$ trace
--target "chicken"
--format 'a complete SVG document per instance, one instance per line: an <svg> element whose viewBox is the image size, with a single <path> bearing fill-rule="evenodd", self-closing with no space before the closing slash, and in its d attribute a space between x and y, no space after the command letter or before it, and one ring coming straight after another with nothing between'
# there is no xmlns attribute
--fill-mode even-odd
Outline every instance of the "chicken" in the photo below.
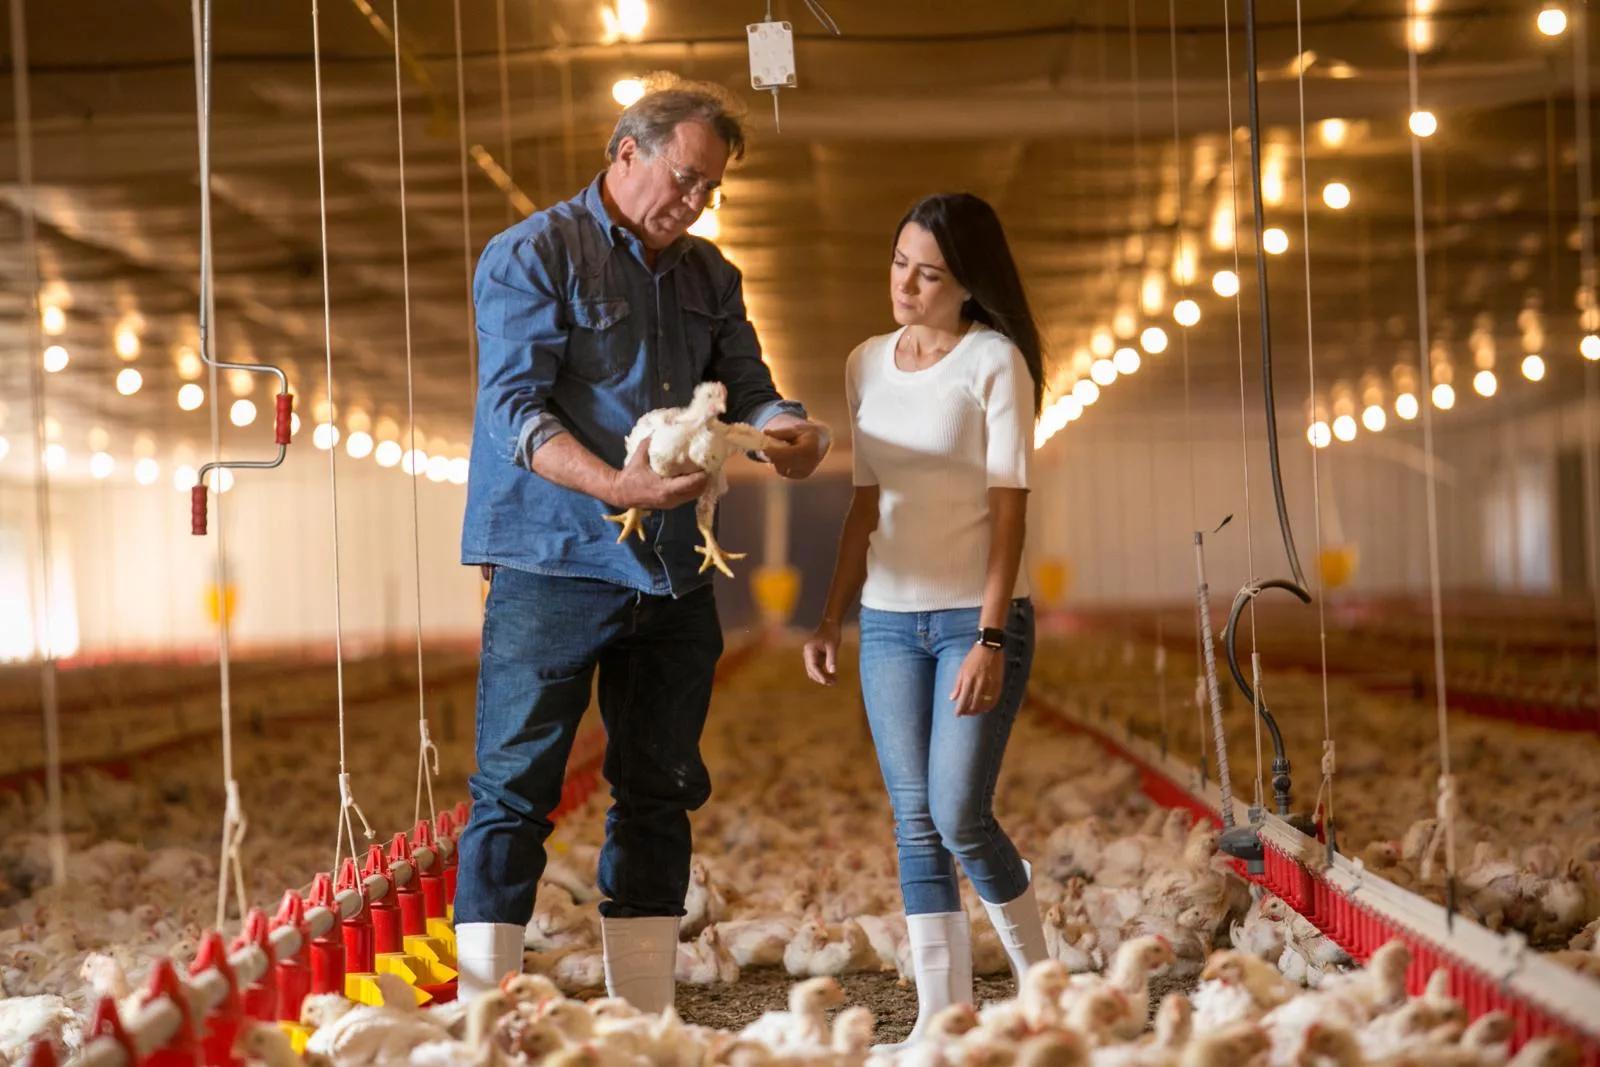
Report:
<svg viewBox="0 0 1600 1067"><path fill-rule="evenodd" d="M712 529L717 502L729 488L723 468L727 459L736 451L760 452L778 442L754 428L741 423L725 424L718 417L726 411L727 389L721 382L709 381L696 385L691 402L686 407L655 409L640 417L625 439L625 456L631 458L645 440L649 440L649 465L659 476L672 477L704 470L710 478L696 505L696 523L704 543L695 550L704 557L701 572L713 567L732 578L728 562L744 558L744 553L728 554L719 546ZM621 544L630 533L646 538L642 522L650 511L631 506L624 512L604 517L622 526L617 541Z"/></svg>
<svg viewBox="0 0 1600 1067"><path fill-rule="evenodd" d="M710 924L721 922L727 913L727 902L725 896L713 880L710 869L703 858L696 856L691 860L689 885L684 905L685 914L680 921L680 938L687 939L695 937Z"/></svg>
<svg viewBox="0 0 1600 1067"><path fill-rule="evenodd" d="M768 1011L740 1032L740 1037L761 1042L777 1050L825 1045L828 1040L826 1010L844 1003L844 992L833 977L816 977L796 984L790 991L788 1011Z"/></svg>
<svg viewBox="0 0 1600 1067"><path fill-rule="evenodd" d="M679 944L675 972L676 980L687 984L706 985L719 983L730 984L738 981L741 967L721 939L718 925L707 925L696 940Z"/></svg>

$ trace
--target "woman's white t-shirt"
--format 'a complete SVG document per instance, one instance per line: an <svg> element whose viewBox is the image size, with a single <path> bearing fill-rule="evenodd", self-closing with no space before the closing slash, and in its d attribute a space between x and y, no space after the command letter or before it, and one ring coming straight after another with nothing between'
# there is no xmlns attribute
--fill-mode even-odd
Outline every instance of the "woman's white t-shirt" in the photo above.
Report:
<svg viewBox="0 0 1600 1067"><path fill-rule="evenodd" d="M1033 449L1034 383L1022 355L1004 334L975 323L944 359L921 371L903 371L895 365L895 350L905 328L861 343L848 358L846 390L852 418L853 484L879 487L879 522L869 541L866 579L860 600L864 607L897 612L930 611L982 606L990 548L989 488L1028 488ZM1013 596L1029 596L1026 546Z"/></svg>

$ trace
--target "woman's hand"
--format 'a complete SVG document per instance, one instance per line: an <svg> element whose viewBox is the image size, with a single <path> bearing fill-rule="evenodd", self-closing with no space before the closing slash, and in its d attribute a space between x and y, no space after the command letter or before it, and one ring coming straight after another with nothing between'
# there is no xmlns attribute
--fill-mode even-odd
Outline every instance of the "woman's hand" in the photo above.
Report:
<svg viewBox="0 0 1600 1067"><path fill-rule="evenodd" d="M1004 678L1004 661L1001 651L975 643L964 661L949 699L953 702L958 716L986 713L993 709L999 698Z"/></svg>
<svg viewBox="0 0 1600 1067"><path fill-rule="evenodd" d="M803 651L804 664L808 677L816 683L827 686L836 685L836 670L837 654L840 638L840 628L838 622L823 620L805 644Z"/></svg>

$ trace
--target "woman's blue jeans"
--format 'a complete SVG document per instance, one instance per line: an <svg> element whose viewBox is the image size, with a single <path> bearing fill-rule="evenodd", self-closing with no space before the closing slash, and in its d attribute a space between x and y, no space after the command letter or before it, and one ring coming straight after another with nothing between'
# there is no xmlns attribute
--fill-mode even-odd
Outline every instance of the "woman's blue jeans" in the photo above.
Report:
<svg viewBox="0 0 1600 1067"><path fill-rule="evenodd" d="M981 898L993 904L1009 903L1028 888L1028 876L1018 852L993 816L992 801L1007 741L1024 698L1034 647L1034 612L1029 599L1014 600L1007 615L1003 687L995 707L987 713L958 717L949 698L963 663L978 637L979 608L923 612L894 612L863 608L860 619L861 645L860 668L864 701L882 775L894 810L901 882L906 914L953 912L962 908L952 858L957 859Z"/></svg>

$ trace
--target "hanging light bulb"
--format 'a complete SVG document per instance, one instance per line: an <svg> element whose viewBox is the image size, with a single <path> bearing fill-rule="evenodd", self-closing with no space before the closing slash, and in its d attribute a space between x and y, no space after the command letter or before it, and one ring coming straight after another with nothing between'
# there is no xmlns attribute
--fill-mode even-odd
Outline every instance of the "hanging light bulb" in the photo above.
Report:
<svg viewBox="0 0 1600 1067"><path fill-rule="evenodd" d="M301 419L298 412L291 412L291 437L297 435L301 426Z"/></svg>
<svg viewBox="0 0 1600 1067"><path fill-rule="evenodd" d="M1082 416L1084 409L1083 403L1075 395L1069 394L1062 397L1058 402L1058 406L1062 409L1066 423L1074 421Z"/></svg>
<svg viewBox="0 0 1600 1067"><path fill-rule="evenodd" d="M313 443L318 450L328 450L337 445L340 438L340 432L334 424L327 422L318 423L313 432Z"/></svg>
<svg viewBox="0 0 1600 1067"><path fill-rule="evenodd" d="M178 392L177 401L180 408L185 411L192 411L204 404L205 394L203 388L197 384L191 382L182 386Z"/></svg>
<svg viewBox="0 0 1600 1067"><path fill-rule="evenodd" d="M401 459L401 469L406 475L417 476L423 474L428 461L426 453L420 450L411 450L404 453Z"/></svg>
<svg viewBox="0 0 1600 1067"><path fill-rule="evenodd" d="M1362 419L1363 426L1370 432L1376 433L1385 430L1387 420L1384 408L1378 404L1370 404L1363 410Z"/></svg>
<svg viewBox="0 0 1600 1067"><path fill-rule="evenodd" d="M1136 334L1138 327L1136 314L1129 308L1120 308L1114 315L1112 326L1112 330L1116 338L1126 339L1131 338Z"/></svg>
<svg viewBox="0 0 1600 1067"><path fill-rule="evenodd" d="M173 484L176 491L186 492L198 483L197 471L191 466L185 464L175 468L173 476Z"/></svg>
<svg viewBox="0 0 1600 1067"><path fill-rule="evenodd" d="M448 477L449 471L449 457L437 454L430 457L425 469L425 475L429 481L437 483L445 481Z"/></svg>
<svg viewBox="0 0 1600 1067"><path fill-rule="evenodd" d="M1219 196L1214 209L1209 234L1211 246L1218 251L1225 251L1233 247L1235 239L1235 230L1233 210L1230 199Z"/></svg>
<svg viewBox="0 0 1600 1067"><path fill-rule="evenodd" d="M380 467L389 468L399 463L402 455L402 446L394 440L382 440L376 446L374 459Z"/></svg>
<svg viewBox="0 0 1600 1067"><path fill-rule="evenodd" d="M248 371L237 369L227 371L227 381L230 392L237 397L242 397L250 395L254 389L256 375Z"/></svg>
<svg viewBox="0 0 1600 1067"><path fill-rule="evenodd" d="M469 475L469 460L463 456L449 460L449 475L448 480L455 485L466 485Z"/></svg>
<svg viewBox="0 0 1600 1067"><path fill-rule="evenodd" d="M1072 394L1085 408L1092 405L1099 398L1100 392L1099 386L1090 379L1080 379L1073 387Z"/></svg>
<svg viewBox="0 0 1600 1067"><path fill-rule="evenodd" d="M134 476L137 483L142 486L148 486L152 484L160 477L160 465L154 458L146 457L138 460L135 465Z"/></svg>
<svg viewBox="0 0 1600 1067"><path fill-rule="evenodd" d="M235 401L230 408L230 420L235 427L245 427L251 425L255 420L257 413L256 407L252 401L242 398Z"/></svg>
<svg viewBox="0 0 1600 1067"><path fill-rule="evenodd" d="M1332 439L1330 429L1326 421L1318 419L1308 429L1307 436L1309 443L1316 448L1327 448Z"/></svg>
<svg viewBox="0 0 1600 1067"><path fill-rule="evenodd" d="M207 479L208 487L214 492L227 493L234 487L235 477L230 469L224 468L214 468L208 472Z"/></svg>
<svg viewBox="0 0 1600 1067"><path fill-rule="evenodd" d="M1540 382L1546 375L1546 363L1540 354L1529 354L1522 360L1521 371L1526 379L1533 382Z"/></svg>
<svg viewBox="0 0 1600 1067"><path fill-rule="evenodd" d="M1345 120L1338 118L1330 118L1321 121L1318 125L1318 133L1319 139L1324 146L1330 148L1336 148L1344 144L1349 132L1349 125Z"/></svg>
<svg viewBox="0 0 1600 1067"><path fill-rule="evenodd" d="M103 451L97 451L91 457L89 467L91 475L95 480L103 480L113 473L115 466L115 458L108 453Z"/></svg>
<svg viewBox="0 0 1600 1067"><path fill-rule="evenodd" d="M1473 381L1473 385L1476 392L1486 398L1491 397L1497 392L1497 380L1493 371L1486 369L1476 372Z"/></svg>
<svg viewBox="0 0 1600 1067"><path fill-rule="evenodd" d="M44 464L47 470L54 471L58 470L65 465L67 454L64 446L57 443L52 443L47 445L44 451Z"/></svg>
<svg viewBox="0 0 1600 1067"><path fill-rule="evenodd" d="M1289 239L1287 233L1280 227L1270 227L1263 232L1262 239L1264 249L1268 254L1278 255L1284 253L1289 248Z"/></svg>
<svg viewBox="0 0 1600 1067"><path fill-rule="evenodd" d="M720 222L717 211L705 210L688 229L687 233L715 242L720 236Z"/></svg>
<svg viewBox="0 0 1600 1067"><path fill-rule="evenodd" d="M176 352L175 363L176 369L180 378L191 381L197 379L200 375L204 366L200 358L193 349L187 346L182 346Z"/></svg>
<svg viewBox="0 0 1600 1067"><path fill-rule="evenodd" d="M1586 359L1592 361L1600 360L1600 335L1590 334L1582 338L1579 345L1580 354Z"/></svg>
<svg viewBox="0 0 1600 1067"><path fill-rule="evenodd" d="M66 324L66 317L62 308L53 304L45 304L41 310L41 324L45 333L51 336L57 336L64 332Z"/></svg>
<svg viewBox="0 0 1600 1067"><path fill-rule="evenodd" d="M1155 316L1161 312L1165 297L1165 282L1161 274L1153 270L1146 273L1142 282L1140 299L1141 309L1146 316Z"/></svg>
<svg viewBox="0 0 1600 1067"><path fill-rule="evenodd" d="M1140 367L1142 362L1139 352L1131 347L1124 347L1117 350L1113 358L1113 366L1118 375L1130 375L1136 372Z"/></svg>
<svg viewBox="0 0 1600 1067"><path fill-rule="evenodd" d="M44 350L42 362L44 370L48 373L57 373L65 369L69 362L69 354L66 348L60 345L51 345Z"/></svg>
<svg viewBox="0 0 1600 1067"><path fill-rule="evenodd" d="M1212 282L1213 289L1216 294L1225 298L1230 298L1238 294L1240 287L1240 282L1237 274L1231 270L1224 269L1216 272L1213 277Z"/></svg>
<svg viewBox="0 0 1600 1067"><path fill-rule="evenodd" d="M1434 386L1431 395L1434 406L1442 410L1448 410L1453 407L1455 400L1455 394L1452 386L1447 382L1441 382Z"/></svg>
<svg viewBox="0 0 1600 1067"><path fill-rule="evenodd" d="M616 0L615 9L616 27L621 36L629 40L637 40L642 34L648 19L648 6L645 0Z"/></svg>
<svg viewBox="0 0 1600 1067"><path fill-rule="evenodd" d="M1357 433L1357 425L1355 419L1349 415L1340 415L1334 419L1331 429L1334 436L1342 442L1348 442L1354 439Z"/></svg>
<svg viewBox="0 0 1600 1067"><path fill-rule="evenodd" d="M137 393L142 386L142 374L134 367L125 367L118 372L115 383L118 394L125 396L131 396Z"/></svg>
<svg viewBox="0 0 1600 1067"><path fill-rule="evenodd" d="M1438 123L1436 116L1429 110L1418 110L1411 113L1408 122L1409 128L1414 135L1421 138L1426 138L1431 136L1437 131Z"/></svg>
<svg viewBox="0 0 1600 1067"><path fill-rule="evenodd" d="M1190 241L1180 239L1180 244L1174 257L1171 272L1172 281L1180 285L1185 285L1193 284L1197 275L1197 252Z"/></svg>
<svg viewBox="0 0 1600 1067"><path fill-rule="evenodd" d="M353 459L364 459L374 451L374 441L366 431L356 430L349 434L346 443L347 454Z"/></svg>
<svg viewBox="0 0 1600 1067"><path fill-rule="evenodd" d="M1341 182L1329 182L1323 187L1322 196L1325 204L1335 210L1342 210L1350 205L1351 199L1351 192L1347 185Z"/></svg>
<svg viewBox="0 0 1600 1067"><path fill-rule="evenodd" d="M1188 298L1178 301L1173 310L1173 317L1178 324L1185 327L1192 327L1200 321L1201 311L1198 303Z"/></svg>
<svg viewBox="0 0 1600 1067"><path fill-rule="evenodd" d="M1568 24L1567 14L1560 4L1551 2L1545 4L1538 14L1536 21L1537 27L1542 34L1552 37L1558 36L1565 32Z"/></svg>
<svg viewBox="0 0 1600 1067"><path fill-rule="evenodd" d="M612 87L612 95L615 102L626 109L643 97L645 90L644 83L639 79L630 77L617 80Z"/></svg>
<svg viewBox="0 0 1600 1067"><path fill-rule="evenodd" d="M1113 360L1103 358L1095 361L1091 368L1090 375L1092 382L1101 387L1106 387L1115 382L1118 375L1117 369Z"/></svg>
<svg viewBox="0 0 1600 1067"><path fill-rule="evenodd" d="M1103 328L1097 328L1090 337L1089 350L1093 357L1107 357L1113 354L1115 346L1115 341L1111 333Z"/></svg>
<svg viewBox="0 0 1600 1067"><path fill-rule="evenodd" d="M1160 326L1149 326L1140 334L1140 343L1144 351L1152 355L1159 355L1167 349L1169 342L1166 332Z"/></svg>
<svg viewBox="0 0 1600 1067"><path fill-rule="evenodd" d="M1419 413L1420 407L1416 395L1409 393L1400 393L1395 398L1394 405L1395 413L1402 419L1408 421L1415 419Z"/></svg>

